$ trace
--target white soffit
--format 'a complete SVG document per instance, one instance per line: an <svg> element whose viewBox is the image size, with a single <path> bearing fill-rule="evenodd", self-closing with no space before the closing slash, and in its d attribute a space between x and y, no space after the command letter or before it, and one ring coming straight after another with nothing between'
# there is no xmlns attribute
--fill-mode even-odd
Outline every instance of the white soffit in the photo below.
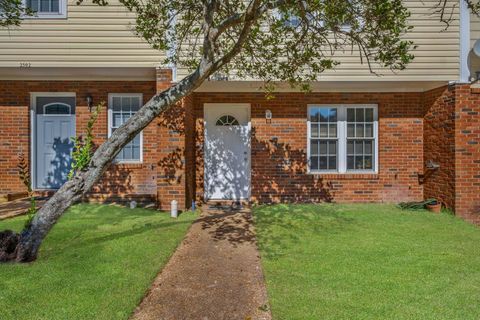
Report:
<svg viewBox="0 0 480 320"><path fill-rule="evenodd" d="M422 92L447 85L449 81L326 81L324 82L314 82L311 86L312 92ZM262 82L248 81L205 81L195 92L262 92ZM301 92L297 89L292 89L287 83L277 85L276 92Z"/></svg>
<svg viewBox="0 0 480 320"><path fill-rule="evenodd" d="M3 67L5 68L0 68L0 80L33 80L38 81L42 80L47 81L73 80L80 81L156 81L156 72L155 68L98 68L50 68L46 67L18 68Z"/></svg>

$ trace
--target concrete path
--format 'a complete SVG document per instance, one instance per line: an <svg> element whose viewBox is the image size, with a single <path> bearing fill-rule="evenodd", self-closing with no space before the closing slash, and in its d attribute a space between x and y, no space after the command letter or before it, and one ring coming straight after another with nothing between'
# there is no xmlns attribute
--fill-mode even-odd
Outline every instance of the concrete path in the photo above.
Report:
<svg viewBox="0 0 480 320"><path fill-rule="evenodd" d="M0 204L0 220L6 219L14 217L25 214L30 207L30 203L29 199L20 199L12 201L3 203ZM44 198L40 198L36 200L37 210L45 203L46 199Z"/></svg>
<svg viewBox="0 0 480 320"><path fill-rule="evenodd" d="M136 310L131 319L191 320L221 320L271 319L267 304L267 297L251 217L251 210L244 208L235 208L227 206L206 206L201 215L192 226L183 242L153 284L150 291Z"/></svg>

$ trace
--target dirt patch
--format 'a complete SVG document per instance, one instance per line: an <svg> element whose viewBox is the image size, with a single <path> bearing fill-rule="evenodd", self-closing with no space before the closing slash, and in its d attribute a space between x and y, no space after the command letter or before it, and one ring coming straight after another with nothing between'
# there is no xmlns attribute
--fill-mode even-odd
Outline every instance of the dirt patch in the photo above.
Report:
<svg viewBox="0 0 480 320"><path fill-rule="evenodd" d="M260 319L270 320L271 316L268 310L266 290L258 252L255 240L255 234L251 219L251 211L247 208L217 207L208 207L192 226L183 242L166 266L154 282L149 292L135 312L131 319L173 319L178 320L189 319L208 320L227 319L231 320Z"/></svg>

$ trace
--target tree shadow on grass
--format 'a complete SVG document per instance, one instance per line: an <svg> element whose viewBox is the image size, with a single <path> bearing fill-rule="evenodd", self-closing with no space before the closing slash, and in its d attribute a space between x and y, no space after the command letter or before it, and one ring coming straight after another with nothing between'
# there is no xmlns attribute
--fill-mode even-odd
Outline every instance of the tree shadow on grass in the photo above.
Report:
<svg viewBox="0 0 480 320"><path fill-rule="evenodd" d="M139 209L127 209L119 207L117 211L115 206L95 205L88 205L88 207L82 205L73 208L69 215L70 223L57 226L55 227L64 229L48 236L56 242L55 238L64 243L63 247L67 248L84 247L97 245L107 242L138 235L154 230L162 229L166 229L179 224L190 224L191 220L165 220L157 222L146 222L142 219L163 214L155 210ZM97 231L107 233L106 228L112 228L111 232L105 235L95 236L91 236ZM127 221L130 226L126 227L122 230L113 230ZM71 234L67 240L64 235L67 232ZM110 212L101 212L106 210ZM85 227L79 227L80 224Z"/></svg>
<svg viewBox="0 0 480 320"><path fill-rule="evenodd" d="M232 246L236 247L241 244L246 243L254 243L256 242L251 214L247 211L243 211L235 208L222 208L218 208L218 212L198 219L195 223L200 223L202 230L207 230L215 242L216 241L220 241L227 240Z"/></svg>
<svg viewBox="0 0 480 320"><path fill-rule="evenodd" d="M124 231L118 232L103 236L92 238L82 242L82 245L98 244L101 243L116 240L123 238L130 237L147 232L154 230L162 229L164 228L168 228L175 225L184 224L190 224L190 221L173 221L171 222L151 223L147 223L136 225L129 229Z"/></svg>
<svg viewBox="0 0 480 320"><path fill-rule="evenodd" d="M254 220L256 225L259 247L264 257L271 259L276 259L291 251L298 243L313 234L321 234L326 235L345 231L348 226L352 224L355 220L342 214L335 205L329 204L327 205L267 205L258 207L254 212Z"/></svg>

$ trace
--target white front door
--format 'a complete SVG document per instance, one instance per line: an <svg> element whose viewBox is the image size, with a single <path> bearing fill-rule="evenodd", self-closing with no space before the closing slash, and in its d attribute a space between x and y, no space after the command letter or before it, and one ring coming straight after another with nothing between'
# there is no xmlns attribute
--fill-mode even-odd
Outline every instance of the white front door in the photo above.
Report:
<svg viewBox="0 0 480 320"><path fill-rule="evenodd" d="M250 104L205 104L204 108L205 118L205 142L204 146L205 166L205 195L206 199L215 199L234 200L249 199L250 195L250 130L251 126L250 121Z"/></svg>
<svg viewBox="0 0 480 320"><path fill-rule="evenodd" d="M35 124L35 165L34 187L38 189L58 189L67 181L67 177L71 167L71 155L74 143L71 138L75 136L75 97L40 96L35 97L34 106L36 123Z"/></svg>

